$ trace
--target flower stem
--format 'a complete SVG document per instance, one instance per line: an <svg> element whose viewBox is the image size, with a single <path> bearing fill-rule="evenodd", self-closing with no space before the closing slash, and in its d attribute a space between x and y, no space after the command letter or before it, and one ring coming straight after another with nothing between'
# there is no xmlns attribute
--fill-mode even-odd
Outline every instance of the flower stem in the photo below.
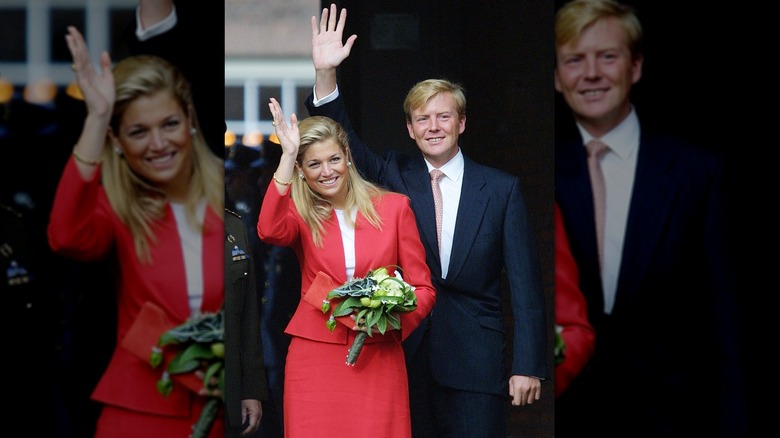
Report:
<svg viewBox="0 0 780 438"><path fill-rule="evenodd" d="M207 437L216 418L220 406L221 400L218 398L210 398L205 404L198 420L194 426L191 438L205 438Z"/></svg>
<svg viewBox="0 0 780 438"><path fill-rule="evenodd" d="M346 363L348 365L353 365L355 364L362 349L365 339L367 336L367 332L361 330L356 336L348 352Z"/></svg>

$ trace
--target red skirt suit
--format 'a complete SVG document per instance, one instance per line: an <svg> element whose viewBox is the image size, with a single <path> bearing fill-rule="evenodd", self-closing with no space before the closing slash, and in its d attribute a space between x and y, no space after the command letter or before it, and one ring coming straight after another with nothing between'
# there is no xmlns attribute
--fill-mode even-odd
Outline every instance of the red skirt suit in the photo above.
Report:
<svg viewBox="0 0 780 438"><path fill-rule="evenodd" d="M183 253L175 218L169 205L164 215L153 227L158 242L151 247L152 264L143 263L137 258L131 234L113 211L99 180L99 171L90 182L82 180L74 161L70 158L59 183L48 227L48 240L54 252L80 260L91 261L115 254L118 276L116 283L118 310L117 343L109 364L92 394L93 399L103 404L95 436L116 438L145 437L188 438L205 399L175 382L172 393L166 398L156 390L156 381L160 378L161 370L153 370L147 362L122 347L122 341L145 303L150 302L162 308L172 324L180 324L190 316ZM224 296L224 262L223 258L224 216L207 207L202 245L203 300L200 311L217 311L222 304ZM220 415L211 430L211 437L223 437L224 423Z"/></svg>
<svg viewBox="0 0 780 438"><path fill-rule="evenodd" d="M416 287L418 307L415 311L401 314L401 331L392 330L367 338L356 364L351 366L345 364L347 352L356 332L340 323L332 333L325 326L327 315L320 309L302 299L285 331L292 338L286 361L284 389L284 425L286 438L293 438L366 436L396 438L411 437L408 385L402 341L416 328L433 307L435 296L414 216L407 197L394 193L389 193L373 201L382 223L382 230L376 229L358 212L356 220L355 239L355 277L364 277L370 270L383 266L396 265L402 267L404 280ZM291 199L289 190L281 196L273 185L266 191L257 226L259 237L269 244L293 247L299 259L302 279L301 299L320 271L328 275L337 287L347 280L342 237L337 217L334 213L325 224L323 247L315 247L310 230L298 213Z"/></svg>

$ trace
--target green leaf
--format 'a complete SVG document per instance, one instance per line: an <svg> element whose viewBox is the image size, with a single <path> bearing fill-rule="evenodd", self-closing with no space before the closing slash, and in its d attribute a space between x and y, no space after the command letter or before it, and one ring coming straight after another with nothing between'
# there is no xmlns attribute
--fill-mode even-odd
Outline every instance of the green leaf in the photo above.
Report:
<svg viewBox="0 0 780 438"><path fill-rule="evenodd" d="M335 329L337 324L333 316L331 315L327 321L326 319L326 327L327 327L329 331L333 332Z"/></svg>
<svg viewBox="0 0 780 438"><path fill-rule="evenodd" d="M180 355L177 355L170 363L168 367L168 372L171 374L180 374L189 372L193 371L199 367L200 361L196 360L184 361L180 360Z"/></svg>
<svg viewBox="0 0 780 438"><path fill-rule="evenodd" d="M386 267L382 267L374 270L370 272L370 277L386 277L389 275Z"/></svg>
<svg viewBox="0 0 780 438"><path fill-rule="evenodd" d="M387 319L382 317L381 318L381 314L380 317L377 322L377 329L379 330L381 334L385 334L385 333L387 326Z"/></svg>
<svg viewBox="0 0 780 438"><path fill-rule="evenodd" d="M327 297L329 299L337 297L350 296L371 296L372 286L376 283L370 278L356 278L351 280L339 287L330 291Z"/></svg>
<svg viewBox="0 0 780 438"><path fill-rule="evenodd" d="M221 371L224 367L224 363L222 361L218 361L211 364L207 369L204 375L203 382L205 387L209 388L215 386L209 384L211 378Z"/></svg>
<svg viewBox="0 0 780 438"><path fill-rule="evenodd" d="M216 313L208 313L200 314L190 317L183 323L173 328L162 334L158 341L158 345L163 346L170 344L189 342L211 342L224 340L224 312L220 311Z"/></svg>
<svg viewBox="0 0 780 438"><path fill-rule="evenodd" d="M395 314L389 313L386 316L387 321L394 329L399 330L401 329L401 324L400 319L397 318Z"/></svg>
<svg viewBox="0 0 780 438"><path fill-rule="evenodd" d="M390 281L395 282L403 288L407 287L406 286L406 283L400 279L396 277L387 277L381 282L383 283L387 281Z"/></svg>
<svg viewBox="0 0 780 438"><path fill-rule="evenodd" d="M150 357L149 361L152 368L156 368L162 363L163 359L162 349L159 347L153 347L152 352L150 355Z"/></svg>
<svg viewBox="0 0 780 438"><path fill-rule="evenodd" d="M173 385L172 381L171 381L168 373L164 372L162 376L156 383L156 388L163 396L168 397L172 391Z"/></svg>
<svg viewBox="0 0 780 438"><path fill-rule="evenodd" d="M356 324L361 320L366 318L366 315L372 310L369 308L364 308L360 310L356 316Z"/></svg>
<svg viewBox="0 0 780 438"><path fill-rule="evenodd" d="M200 343L195 343L190 345L185 349L183 351L182 356L183 360L199 359L204 360L214 359L216 357L214 353L209 346L204 345Z"/></svg>
<svg viewBox="0 0 780 438"><path fill-rule="evenodd" d="M159 337L158 342L158 346L162 347L173 344L177 344L180 342L179 341L176 336L175 336L169 332L165 332Z"/></svg>
<svg viewBox="0 0 780 438"><path fill-rule="evenodd" d="M219 387L222 400L224 401L225 391L225 371L224 366L219 372L218 383L218 387Z"/></svg>
<svg viewBox="0 0 780 438"><path fill-rule="evenodd" d="M399 312L409 312L414 310L418 307L416 305L412 306L402 305L397 305L394 307L394 311Z"/></svg>
<svg viewBox="0 0 780 438"><path fill-rule="evenodd" d="M366 326L370 328L377 324L377 322L381 319L383 315L381 311L376 311L372 310L367 317L366 324Z"/></svg>
<svg viewBox="0 0 780 438"><path fill-rule="evenodd" d="M172 374L177 374L189 372L195 370L199 365L201 360L213 359L215 356L209 347L199 344L191 344L185 349L178 353L171 361L168 367L168 372Z"/></svg>
<svg viewBox="0 0 780 438"><path fill-rule="evenodd" d="M350 297L338 304L335 308L333 312L334 317L338 317L347 315L352 312L352 309L361 307L360 299L355 297Z"/></svg>
<svg viewBox="0 0 780 438"><path fill-rule="evenodd" d="M381 301L387 305L393 305L402 303L405 300L404 297L392 296L386 295L381 298Z"/></svg>

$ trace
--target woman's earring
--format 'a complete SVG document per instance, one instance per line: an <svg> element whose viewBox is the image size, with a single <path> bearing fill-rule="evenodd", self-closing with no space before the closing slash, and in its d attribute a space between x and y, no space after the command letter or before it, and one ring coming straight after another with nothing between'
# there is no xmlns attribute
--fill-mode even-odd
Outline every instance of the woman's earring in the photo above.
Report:
<svg viewBox="0 0 780 438"><path fill-rule="evenodd" d="M122 157L123 155L123 153L119 146L114 146L114 153L119 156Z"/></svg>
<svg viewBox="0 0 780 438"><path fill-rule="evenodd" d="M305 179L304 174L300 171L299 170L298 175L301 180L304 180Z"/></svg>
<svg viewBox="0 0 780 438"><path fill-rule="evenodd" d="M352 165L352 164L349 160L347 164L348 167Z"/></svg>
<svg viewBox="0 0 780 438"><path fill-rule="evenodd" d="M190 133L191 135L195 135L197 131L196 128L192 127L190 129Z"/></svg>

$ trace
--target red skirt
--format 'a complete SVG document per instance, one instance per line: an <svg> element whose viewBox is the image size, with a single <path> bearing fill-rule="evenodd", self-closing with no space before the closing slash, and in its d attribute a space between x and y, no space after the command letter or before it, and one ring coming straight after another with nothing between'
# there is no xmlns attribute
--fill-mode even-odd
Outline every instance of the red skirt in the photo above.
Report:
<svg viewBox="0 0 780 438"><path fill-rule="evenodd" d="M293 438L367 436L373 437L406 438L411 437L411 426L407 376L404 354L401 344L396 341L390 342L365 343L355 366L345 364L348 348L354 339L354 332L349 331L348 345L317 342L293 336L289 348L286 361L284 391L284 426L286 438Z"/></svg>
<svg viewBox="0 0 780 438"><path fill-rule="evenodd" d="M157 415L130 410L111 405L103 405L97 424L95 438L145 438L154 437L177 438L188 438L192 434L193 426L198 419L203 408L206 399L199 396L193 404L190 417L177 417ZM207 438L224 438L224 408L220 408L214 423Z"/></svg>

